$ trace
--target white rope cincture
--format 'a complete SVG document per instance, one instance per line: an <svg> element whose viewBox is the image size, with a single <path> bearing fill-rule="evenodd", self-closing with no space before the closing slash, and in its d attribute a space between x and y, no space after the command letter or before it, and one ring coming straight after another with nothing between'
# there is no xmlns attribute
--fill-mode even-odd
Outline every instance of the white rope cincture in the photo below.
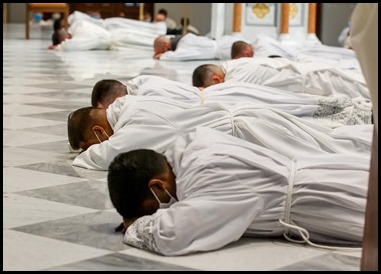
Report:
<svg viewBox="0 0 381 274"><path fill-rule="evenodd" d="M344 247L332 246L322 245L316 244L310 241L309 238L310 236L307 230L303 228L296 225L292 225L283 221L279 218L279 222L283 225L288 228L294 229L298 231L303 240L296 240L291 238L285 233L283 233L283 235L288 241L296 243L306 243L310 245L310 246L327 249L332 250L354 251L360 251L363 249L360 247Z"/></svg>
<svg viewBox="0 0 381 274"><path fill-rule="evenodd" d="M233 115L231 107L228 107L227 110L229 113L230 120L232 131L232 136L236 136L235 130L234 117L234 113Z"/></svg>
<svg viewBox="0 0 381 274"><path fill-rule="evenodd" d="M202 106L205 102L205 97L204 88L202 88L202 90L201 88L199 92L200 94L200 102Z"/></svg>
<svg viewBox="0 0 381 274"><path fill-rule="evenodd" d="M290 175L288 181L288 186L287 188L285 210L284 219L287 224L290 224L291 222L291 207L293 190L294 180L296 171L295 162L296 161L292 160L290 170ZM289 232L289 230L287 226L283 234L285 236L283 237L288 237L287 235Z"/></svg>
<svg viewBox="0 0 381 274"><path fill-rule="evenodd" d="M361 247L345 247L331 246L315 244L309 240L310 236L309 232L305 229L292 223L291 216L291 207L293 190L295 174L296 172L295 161L291 161L291 167L286 199L285 210L284 220L279 219L280 224L282 224L285 228L283 235L285 239L291 242L298 243L306 243L310 245L310 246L327 249L334 250L357 251L361 250ZM291 229L298 231L300 236L301 236L302 240L293 239L289 236Z"/></svg>

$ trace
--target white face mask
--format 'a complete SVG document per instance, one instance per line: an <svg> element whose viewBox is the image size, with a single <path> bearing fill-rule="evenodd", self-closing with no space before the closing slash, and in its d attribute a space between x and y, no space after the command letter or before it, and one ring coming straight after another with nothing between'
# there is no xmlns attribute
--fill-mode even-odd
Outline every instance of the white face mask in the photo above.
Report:
<svg viewBox="0 0 381 274"><path fill-rule="evenodd" d="M162 209L168 208L173 204L178 201L177 200L177 199L172 196L166 189L164 189L167 194L169 195L170 199L168 203L162 203L156 195L152 189L151 187L150 189L151 191L154 196L158 202L159 204L159 208Z"/></svg>

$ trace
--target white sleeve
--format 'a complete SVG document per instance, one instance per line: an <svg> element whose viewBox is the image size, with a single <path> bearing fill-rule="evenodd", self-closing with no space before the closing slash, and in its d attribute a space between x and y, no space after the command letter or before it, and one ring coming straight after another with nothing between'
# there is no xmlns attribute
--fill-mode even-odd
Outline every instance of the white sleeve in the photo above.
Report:
<svg viewBox="0 0 381 274"><path fill-rule="evenodd" d="M178 45L175 51L168 51L163 54L160 58L160 60L167 61L176 61L199 60L204 60L217 59L216 55L217 47L216 42L211 39L206 37L198 36L191 34L186 34L178 43Z"/></svg>
<svg viewBox="0 0 381 274"><path fill-rule="evenodd" d="M209 197L206 199L201 196L188 201L177 202L167 209L159 209L154 215L141 217L134 222L127 230L124 239L125 243L136 247L150 250L164 255L171 256L182 255L195 252L215 250L239 239L247 229L255 215L262 211L264 204L262 200L256 198L252 195L246 198L240 195L231 195L225 193L226 196L213 194L215 198Z"/></svg>
<svg viewBox="0 0 381 274"><path fill-rule="evenodd" d="M157 150L159 152L163 152L176 137L176 136L182 134L171 123L167 122L161 118L153 115L148 117L141 115L137 112L132 114L133 118L129 119L126 123L130 122L132 124L125 125L114 134L110 139L99 144L95 144L91 146L85 151L76 157L72 165L89 169L102 170L107 170L112 161L118 154L135 149L145 148ZM140 121L144 121L144 123L134 123L132 119L137 119Z"/></svg>

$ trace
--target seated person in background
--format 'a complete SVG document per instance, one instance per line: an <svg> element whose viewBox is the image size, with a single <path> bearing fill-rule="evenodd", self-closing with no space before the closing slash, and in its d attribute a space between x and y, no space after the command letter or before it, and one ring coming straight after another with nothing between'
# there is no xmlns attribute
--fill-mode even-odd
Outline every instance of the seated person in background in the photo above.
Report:
<svg viewBox="0 0 381 274"><path fill-rule="evenodd" d="M229 106L219 103L210 103L197 106L159 97L149 96L125 96L118 99L106 109L91 107L81 108L71 113L68 117L68 138L72 148L86 150L75 158L73 165L89 169L106 170L111 162L117 154L135 149L144 148L153 149L161 153L165 151L177 138L199 126L205 126L269 148L291 158L307 154L320 153L335 153L342 152L369 155L373 129L373 125L344 126L333 129L323 127L284 112L250 103L245 103Z"/></svg>
<svg viewBox="0 0 381 274"><path fill-rule="evenodd" d="M55 49L55 47L67 39L70 39L71 37L71 36L66 30L63 25L63 19L60 18L54 21L53 29L54 27L54 32L52 36L52 45L48 47L50 48L48 49Z"/></svg>
<svg viewBox="0 0 381 274"><path fill-rule="evenodd" d="M346 96L352 98L362 97L362 98L370 99L369 91L363 76L346 70L341 70L324 63L305 63L293 62L284 58L257 58L241 58L225 62L222 66L208 64L199 66L194 70L192 78L193 84L200 88L204 88L208 86L226 81L233 81L244 82L267 86L292 91L298 93L305 93L326 96Z"/></svg>
<svg viewBox="0 0 381 274"><path fill-rule="evenodd" d="M243 57L253 57L254 55L254 50L253 46L249 43L239 40L241 41L237 41L232 44L231 53L231 59L237 59Z"/></svg>
<svg viewBox="0 0 381 274"><path fill-rule="evenodd" d="M163 154L147 149L139 149L120 154L113 159L108 170L108 187L111 200L118 213L123 217L125 226L124 243L143 249L151 250L163 255L172 256L219 249L243 236L260 237L284 237L291 242L306 243L312 246L323 248L336 248L332 245L345 245L361 247L363 237L365 209L369 171L369 156L341 154L315 154L311 156L297 157L291 160L273 151L208 128L197 128L195 131L180 137Z"/></svg>
<svg viewBox="0 0 381 274"><path fill-rule="evenodd" d="M166 9L160 9L156 15L155 18L155 22L165 22L167 26L167 31L172 31L170 30L176 29L177 25L177 24L174 20L169 17L168 18L168 13Z"/></svg>
<svg viewBox="0 0 381 274"><path fill-rule="evenodd" d="M152 16L150 12L149 11L145 11L144 14L143 21L148 22L150 22L151 23L153 19L152 20Z"/></svg>
<svg viewBox="0 0 381 274"><path fill-rule="evenodd" d="M184 34L184 31L182 30L186 29L185 35L187 33L192 33L196 35L199 35L199 32L194 26L190 25L190 21L189 18L184 19L184 17L182 17L180 21L181 27L175 29L169 30L167 32L168 35L180 35Z"/></svg>
<svg viewBox="0 0 381 274"><path fill-rule="evenodd" d="M108 106L112 103L118 98L127 95L127 86L118 81L110 79L105 79L97 82L94 86L92 91L91 102L92 106L94 107L107 109Z"/></svg>
<svg viewBox="0 0 381 274"><path fill-rule="evenodd" d="M190 104L199 105L207 103L222 103L226 105L233 105L245 102L252 103L265 107L270 107L302 118L327 127L336 127L346 125L370 124L372 120L372 104L365 99L358 98L352 99L345 97L339 97L335 96L329 97L307 94L296 93L289 91L249 83L237 82L232 81L211 86L201 91L194 86L187 84L167 79L158 76L142 75L128 81L125 85L118 81L114 80L101 80L94 86L92 96L92 106L96 106L105 108L117 98L126 95L158 96Z"/></svg>

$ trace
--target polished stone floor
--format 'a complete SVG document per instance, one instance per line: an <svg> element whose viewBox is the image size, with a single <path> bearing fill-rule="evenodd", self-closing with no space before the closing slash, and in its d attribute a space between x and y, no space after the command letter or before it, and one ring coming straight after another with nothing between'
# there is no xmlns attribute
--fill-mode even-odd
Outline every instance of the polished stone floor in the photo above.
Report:
<svg viewBox="0 0 381 274"><path fill-rule="evenodd" d="M92 87L99 79L112 78L124 81L141 74L154 74L189 83L193 69L203 62L162 62L152 60L151 54L102 51L80 52L53 52L46 49L50 43L50 30L42 30L37 26L32 27L31 40L24 40L24 25L8 24L3 29L3 239L3 270L184 270L359 270L361 252L336 252L288 243L282 240L272 240L244 238L217 251L178 257L165 257L124 245L122 241L122 235L114 232L114 228L122 220L113 208L108 196L105 172L94 171L73 167L71 163L76 154L69 152L67 144L66 123L67 116L72 110L89 105Z"/></svg>

